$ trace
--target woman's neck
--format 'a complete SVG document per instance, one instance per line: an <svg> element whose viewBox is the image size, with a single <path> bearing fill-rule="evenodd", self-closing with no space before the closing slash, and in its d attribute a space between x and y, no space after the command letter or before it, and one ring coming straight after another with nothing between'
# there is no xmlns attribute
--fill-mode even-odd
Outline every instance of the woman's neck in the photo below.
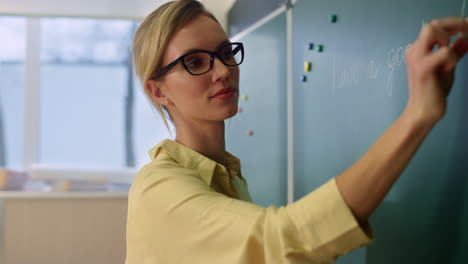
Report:
<svg viewBox="0 0 468 264"><path fill-rule="evenodd" d="M225 126L224 121L211 121L209 122L198 123L192 122L189 124L185 123L176 125L176 136L175 141L176 141L192 149L217 162L225 166Z"/></svg>

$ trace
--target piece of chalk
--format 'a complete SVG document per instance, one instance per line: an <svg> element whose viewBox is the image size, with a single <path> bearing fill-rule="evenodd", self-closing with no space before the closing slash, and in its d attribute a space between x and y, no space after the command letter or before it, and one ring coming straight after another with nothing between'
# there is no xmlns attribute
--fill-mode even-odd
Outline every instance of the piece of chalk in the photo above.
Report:
<svg viewBox="0 0 468 264"><path fill-rule="evenodd" d="M465 39L468 39L468 32L462 32L464 33L460 33L459 36ZM468 17L462 17L463 22L463 26L466 26L468 23Z"/></svg>
<svg viewBox="0 0 468 264"><path fill-rule="evenodd" d="M311 70L311 62L305 61L304 64L304 72L310 72Z"/></svg>
<svg viewBox="0 0 468 264"><path fill-rule="evenodd" d="M463 25L464 27L468 22L468 16L467 18L465 12L466 4L466 0L463 0L461 12L461 16ZM464 33L460 33L459 35L461 35L459 36L465 39L468 39L468 32Z"/></svg>

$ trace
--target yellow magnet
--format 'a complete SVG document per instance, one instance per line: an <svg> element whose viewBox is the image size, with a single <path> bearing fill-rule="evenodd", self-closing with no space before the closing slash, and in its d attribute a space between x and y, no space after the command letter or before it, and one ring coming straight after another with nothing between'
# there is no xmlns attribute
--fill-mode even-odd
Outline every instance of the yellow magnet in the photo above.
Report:
<svg viewBox="0 0 468 264"><path fill-rule="evenodd" d="M242 98L245 102L246 101L248 100L248 96L247 95L243 95Z"/></svg>
<svg viewBox="0 0 468 264"><path fill-rule="evenodd" d="M305 61L304 64L304 72L310 72L311 70L311 62Z"/></svg>

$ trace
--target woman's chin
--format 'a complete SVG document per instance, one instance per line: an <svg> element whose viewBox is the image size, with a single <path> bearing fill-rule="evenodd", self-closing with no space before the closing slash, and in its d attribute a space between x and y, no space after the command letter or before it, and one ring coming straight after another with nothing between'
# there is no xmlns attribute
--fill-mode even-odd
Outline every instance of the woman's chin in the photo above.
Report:
<svg viewBox="0 0 468 264"><path fill-rule="evenodd" d="M235 116L238 112L238 108L236 107L237 108L233 109L227 111L222 114L219 119L226 120L231 118Z"/></svg>

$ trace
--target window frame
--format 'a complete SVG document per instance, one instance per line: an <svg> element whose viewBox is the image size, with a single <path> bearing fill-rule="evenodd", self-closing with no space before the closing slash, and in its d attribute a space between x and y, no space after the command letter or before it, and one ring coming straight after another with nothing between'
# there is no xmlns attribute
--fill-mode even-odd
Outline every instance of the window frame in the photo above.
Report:
<svg viewBox="0 0 468 264"><path fill-rule="evenodd" d="M41 19L46 17L41 17L23 16L26 20L26 47L24 76L25 80L24 85L24 120L23 143L23 159L22 161L23 169L29 173L32 179L53 180L72 179L105 180L109 182L127 184L131 184L133 178L137 171L136 167L123 166L118 168L112 168L106 169L94 167L88 167L84 168L76 166L70 167L43 164L39 162L39 154L40 140L39 133L40 129L41 81Z"/></svg>

